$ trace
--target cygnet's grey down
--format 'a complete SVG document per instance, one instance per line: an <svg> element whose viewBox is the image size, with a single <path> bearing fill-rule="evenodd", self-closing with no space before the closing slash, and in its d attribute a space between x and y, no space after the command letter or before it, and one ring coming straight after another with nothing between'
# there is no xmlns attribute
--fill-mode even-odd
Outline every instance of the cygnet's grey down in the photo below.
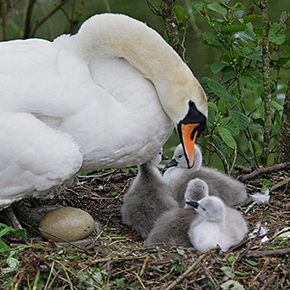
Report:
<svg viewBox="0 0 290 290"><path fill-rule="evenodd" d="M174 197L182 208L184 205L184 195L187 184L191 179L199 178L205 181L208 185L209 191L209 195L219 196L228 206L239 204L247 199L247 193L244 184L221 172L215 169L203 166L202 165L202 154L200 149L196 144L194 147L194 166L188 169L186 160L181 143L175 150L173 158L167 165L168 168L163 176L164 182L168 185L172 192Z"/></svg>
<svg viewBox="0 0 290 290"><path fill-rule="evenodd" d="M192 247L188 234L189 228L192 221L199 216L194 209L188 205L183 208L175 208L162 214L156 222L148 237L146 241L147 244L155 244L168 243L186 247ZM185 194L185 198L188 198L198 200L208 195L208 188L207 183L199 179L195 179L189 182Z"/></svg>
<svg viewBox="0 0 290 290"><path fill-rule="evenodd" d="M247 225L240 212L225 205L223 201L219 198L214 196L209 196L197 201L188 199L186 202L190 205L194 207L199 215L199 217L193 221L188 232L191 243L196 250L201 251L205 251L209 248L219 245L222 251L226 251L231 247L242 241L248 230Z"/></svg>
<svg viewBox="0 0 290 290"><path fill-rule="evenodd" d="M123 204L121 208L122 222L133 228L136 231L145 239L148 235L158 217L164 212L174 208L178 207L178 203L174 199L166 184L163 180L162 176L158 168L156 167L160 162L162 158L162 149L156 156L146 163L142 164L138 166L138 173L132 184L123 199Z"/></svg>

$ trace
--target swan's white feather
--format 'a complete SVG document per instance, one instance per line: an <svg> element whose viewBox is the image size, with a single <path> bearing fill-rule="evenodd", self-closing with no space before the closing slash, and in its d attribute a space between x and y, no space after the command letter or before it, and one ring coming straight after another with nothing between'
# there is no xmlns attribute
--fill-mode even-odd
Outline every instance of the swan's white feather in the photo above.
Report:
<svg viewBox="0 0 290 290"><path fill-rule="evenodd" d="M172 132L174 124L188 113L188 99L193 99L200 110L206 117L207 111L206 98L199 84L188 68L171 48L156 32L140 22L125 16L108 14L95 16L88 20L75 36L64 35L51 42L39 39L17 40L0 43L0 85L1 91L0 121L1 125L0 138L0 205L8 204L29 194L46 191L72 177L77 171L134 166L145 162L152 158L164 144ZM143 39L141 44L133 37ZM190 96L194 90L197 96ZM142 51L142 45L148 45ZM165 64L163 57L167 60Z"/></svg>

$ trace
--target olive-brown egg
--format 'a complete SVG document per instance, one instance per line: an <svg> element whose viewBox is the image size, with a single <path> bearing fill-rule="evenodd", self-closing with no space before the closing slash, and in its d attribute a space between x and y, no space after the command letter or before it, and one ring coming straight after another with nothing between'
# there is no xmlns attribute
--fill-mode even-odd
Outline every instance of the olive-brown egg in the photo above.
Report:
<svg viewBox="0 0 290 290"><path fill-rule="evenodd" d="M91 234L95 227L94 220L91 215L84 211L80 209L71 207L64 207L53 210L45 215L41 220L39 225L39 229L42 237L46 239L51 239L55 241L64 241L62 240L73 241L79 240L85 238Z"/></svg>

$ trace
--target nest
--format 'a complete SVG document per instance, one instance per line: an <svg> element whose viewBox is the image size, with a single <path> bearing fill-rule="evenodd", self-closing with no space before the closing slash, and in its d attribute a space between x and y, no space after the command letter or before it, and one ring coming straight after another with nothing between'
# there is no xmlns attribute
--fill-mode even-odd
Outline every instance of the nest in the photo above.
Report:
<svg viewBox="0 0 290 290"><path fill-rule="evenodd" d="M248 203L235 207L242 212L248 224L249 234L240 244L226 252L221 252L218 246L202 253L174 245L146 246L140 236L122 223L120 211L123 196L136 175L136 168L125 171L119 170L102 171L92 175L77 177L74 185L63 190L52 199L44 201L48 205L72 206L88 211L101 225L101 229L82 244L45 242L32 238L21 238L7 235L1 238L9 248L2 247L2 261L0 265L1 274L0 279L3 289L193 289L285 289L290 287L290 238L290 205L289 190L285 181L290 177L289 171L281 170L274 173L263 173L253 180L246 182L249 193L260 191L267 181L267 186L276 187L271 193L269 202L262 204ZM31 224L29 217L22 217L22 222L38 236L37 227ZM235 177L240 179L245 174L239 173ZM13 261L17 264L13 268Z"/></svg>

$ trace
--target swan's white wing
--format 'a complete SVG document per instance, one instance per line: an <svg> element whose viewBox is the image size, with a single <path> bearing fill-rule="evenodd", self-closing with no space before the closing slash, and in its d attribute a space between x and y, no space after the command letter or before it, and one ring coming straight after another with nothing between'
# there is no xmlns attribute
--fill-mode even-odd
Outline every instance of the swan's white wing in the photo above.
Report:
<svg viewBox="0 0 290 290"><path fill-rule="evenodd" d="M24 113L3 113L0 117L0 195L0 207L22 198L28 194L36 194L47 190L64 182L74 175L79 169L82 163L82 154L79 147L75 143L67 134L56 131L34 117L30 114Z"/></svg>

